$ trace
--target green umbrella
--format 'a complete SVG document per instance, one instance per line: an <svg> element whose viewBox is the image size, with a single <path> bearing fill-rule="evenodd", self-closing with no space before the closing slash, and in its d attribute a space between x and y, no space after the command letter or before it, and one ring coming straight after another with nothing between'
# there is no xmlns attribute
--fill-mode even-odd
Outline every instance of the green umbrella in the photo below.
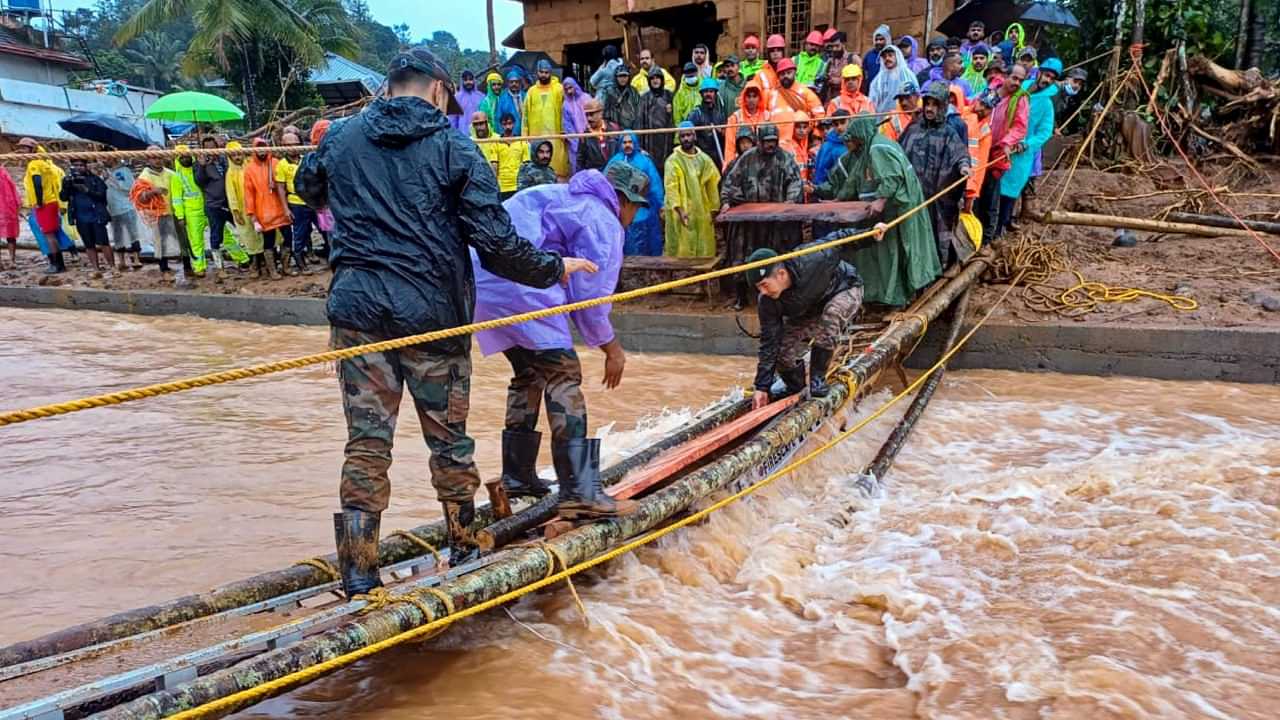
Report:
<svg viewBox="0 0 1280 720"><path fill-rule="evenodd" d="M190 91L168 94L155 101L146 111L146 118L179 122L203 122L208 123L229 121L242 119L245 113L223 98L209 94Z"/></svg>

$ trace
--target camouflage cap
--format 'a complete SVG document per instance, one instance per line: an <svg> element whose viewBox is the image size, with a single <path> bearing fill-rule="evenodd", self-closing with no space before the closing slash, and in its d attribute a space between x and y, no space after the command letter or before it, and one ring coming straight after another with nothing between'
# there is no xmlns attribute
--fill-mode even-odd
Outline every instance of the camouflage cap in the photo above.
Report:
<svg viewBox="0 0 1280 720"><path fill-rule="evenodd" d="M775 124L767 123L759 126L757 132L759 138L762 141L766 139L770 139L779 140L779 131Z"/></svg>
<svg viewBox="0 0 1280 720"><path fill-rule="evenodd" d="M642 172L624 162L610 162L605 171L606 177L614 189L625 196L630 201L644 206L648 205L647 195L649 188L649 178Z"/></svg>

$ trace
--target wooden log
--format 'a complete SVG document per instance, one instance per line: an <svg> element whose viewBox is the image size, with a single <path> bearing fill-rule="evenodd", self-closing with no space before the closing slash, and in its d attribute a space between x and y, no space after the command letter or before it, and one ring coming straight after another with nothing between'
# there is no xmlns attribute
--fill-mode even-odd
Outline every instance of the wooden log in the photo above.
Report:
<svg viewBox="0 0 1280 720"><path fill-rule="evenodd" d="M1042 223L1112 228L1125 228L1152 232L1182 234L1211 237L1250 236L1245 230L1223 229L1201 224L1181 223L1113 215L1060 211L1055 210L1044 214L1041 219Z"/></svg>
<svg viewBox="0 0 1280 720"><path fill-rule="evenodd" d="M327 574L312 565L296 565L283 569L261 574L216 588L209 592L181 597L159 604L131 610L0 648L0 667L7 667L183 623L331 582ZM602 471L606 485L614 483L663 452L747 411L750 403L744 400L723 405ZM423 555L424 548L402 536L390 536L380 542L380 564L386 566ZM515 527L534 527L548 518L547 509L540 503L526 508L506 520L504 537L510 539ZM447 542L443 520L413 528L408 532L439 549L446 548ZM477 525L488 526L495 521L488 503L477 506ZM336 553L321 557L336 568ZM553 499L549 506L554 514ZM542 519L532 523L534 516Z"/></svg>
<svg viewBox="0 0 1280 720"><path fill-rule="evenodd" d="M828 397L801 403L738 448L638 502L638 511L628 516L584 526L546 542L571 565L588 560L624 540L653 529L712 494L725 488L743 475L769 463L780 450L802 442L811 430L845 406L849 387L837 382ZM265 653L243 663L107 710L96 717L106 720L151 720L194 708L394 636L430 621L414 603L396 603L286 648ZM990 251L985 250L973 258L932 296L895 324L847 366L855 378L858 395L869 389L869 380L888 367L914 342L926 323L935 319L963 292L974 284L989 265ZM449 596L456 611L470 607L545 578L560 566L552 566L549 553L537 547L504 550L500 559L482 569L441 585L438 589ZM419 598L437 618L448 612L440 599L426 593Z"/></svg>
<svg viewBox="0 0 1280 720"><path fill-rule="evenodd" d="M1248 220L1238 221L1233 218L1219 215L1177 212L1170 212L1167 217L1170 221L1183 222L1224 228L1241 229L1241 221L1244 227L1257 231L1280 235L1280 222L1274 222L1254 220Z"/></svg>

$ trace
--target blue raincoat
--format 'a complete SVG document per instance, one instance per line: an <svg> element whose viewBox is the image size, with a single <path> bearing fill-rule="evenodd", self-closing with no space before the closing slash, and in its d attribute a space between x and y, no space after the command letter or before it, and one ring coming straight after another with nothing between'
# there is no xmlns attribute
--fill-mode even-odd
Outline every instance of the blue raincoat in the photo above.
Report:
<svg viewBox="0 0 1280 720"><path fill-rule="evenodd" d="M506 113L510 113L515 120L513 134L517 136L521 135L522 129L524 94L514 95L508 87L504 87L499 97L496 116L500 120ZM506 79L508 83L513 79L524 79L523 73L514 69L507 73Z"/></svg>
<svg viewBox="0 0 1280 720"><path fill-rule="evenodd" d="M1024 140L1025 150L1010 156L1011 167L1000 179L1000 192L1002 196L1013 198L1020 196L1032 174L1036 159L1045 143L1052 137L1055 124L1054 110L1052 101L1060 87L1055 83L1040 91L1032 93L1029 97L1029 114L1027 135Z"/></svg>
<svg viewBox="0 0 1280 720"><path fill-rule="evenodd" d="M665 199L665 193L663 180L651 158L643 151L635 134L631 133L623 137L632 139L633 151L630 155L625 153L620 142L618 151L610 160L610 164L617 162L625 162L642 171L649 178L648 206L639 210L626 232L625 255L636 255L661 256L664 251L663 231L660 213Z"/></svg>
<svg viewBox="0 0 1280 720"><path fill-rule="evenodd" d="M828 131L819 150L815 163L813 183L817 185L825 183L829 173L843 155L847 152L847 148L837 130L833 129Z"/></svg>
<svg viewBox="0 0 1280 720"><path fill-rule="evenodd" d="M616 192L600 170L585 170L574 175L567 184L541 185L518 193L503 203L518 235L542 250L558 252L565 257L578 257L594 261L600 269L595 273L575 273L566 288L559 284L541 290L504 279L484 270L474 249L470 254L476 282L475 320L482 321L599 297L613 293L622 265L624 233L618 218L619 206ZM598 348L614 339L614 331L609 318L612 305L604 305L475 334L482 353L488 355L516 347L535 350L572 348L574 343L569 324L570 317L586 344Z"/></svg>

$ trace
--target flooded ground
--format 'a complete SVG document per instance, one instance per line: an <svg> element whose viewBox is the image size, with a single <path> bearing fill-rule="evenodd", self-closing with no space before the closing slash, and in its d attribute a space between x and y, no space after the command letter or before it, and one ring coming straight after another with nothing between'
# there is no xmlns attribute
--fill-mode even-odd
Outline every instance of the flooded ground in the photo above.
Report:
<svg viewBox="0 0 1280 720"><path fill-rule="evenodd" d="M578 584L591 619L588 627L565 591L539 594L498 612L459 626L431 644L397 649L242 714L247 717L401 718L704 717L739 718L1271 718L1280 694L1280 388L977 371L950 375L877 498L860 496L849 477L873 455L897 411L798 474L654 546L581 577ZM0 488L0 640L5 643L276 567L328 548L344 431L334 379L315 369L3 429L5 482ZM21 406L316 350L326 342L323 330L56 311L0 310L0 370L9 406ZM750 358L632 355L622 390L603 393L599 353L585 351L593 428L616 422L605 444L615 452L642 439L635 422L663 407L674 413L703 406L748 377ZM388 530L436 518L415 419L402 416ZM471 420L484 474L495 472L505 361L480 363Z"/></svg>

